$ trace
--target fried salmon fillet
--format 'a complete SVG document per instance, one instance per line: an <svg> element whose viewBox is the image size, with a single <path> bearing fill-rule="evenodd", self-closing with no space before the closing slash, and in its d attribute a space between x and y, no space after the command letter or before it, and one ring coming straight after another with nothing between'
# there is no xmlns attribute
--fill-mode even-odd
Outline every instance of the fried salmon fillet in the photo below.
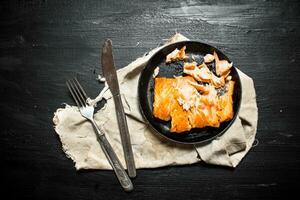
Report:
<svg viewBox="0 0 300 200"><path fill-rule="evenodd" d="M179 133L191 130L193 128L202 128L208 126L215 127L219 127L221 122L229 120L233 118L232 97L234 85L234 81L229 81L225 86L227 91L222 96L218 96L214 87L209 85L202 87L199 93L199 86L197 86L197 82L192 76L187 76L183 77L169 78L159 77L155 78L153 111L153 115L157 118L166 121L171 120L171 127L169 131Z"/></svg>

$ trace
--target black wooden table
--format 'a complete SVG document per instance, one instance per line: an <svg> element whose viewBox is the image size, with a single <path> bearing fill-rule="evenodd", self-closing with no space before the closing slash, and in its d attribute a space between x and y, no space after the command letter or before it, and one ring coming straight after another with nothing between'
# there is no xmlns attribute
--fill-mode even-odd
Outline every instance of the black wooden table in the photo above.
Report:
<svg viewBox="0 0 300 200"><path fill-rule="evenodd" d="M206 1L103 1L97 0L81 1L20 0L1 3L0 12L0 83L1 133L0 138L2 195L7 194L10 199L174 199L260 199L288 197L297 192L297 179L299 178L300 152L299 99L300 77L300 3L282 1L249 1L245 3L232 0L224 2ZM100 72L99 58L100 48L105 38L113 39L116 66L121 69L133 60L156 46L176 32L180 32L191 39L201 41L217 47L230 57L239 68L254 79L257 95L259 118L257 135L258 145L253 148L236 169L212 166L200 163L189 166L167 167L156 169L138 170L138 176L133 181L136 189L130 194L123 192L112 171L102 171L76 172L71 159L67 158L61 148L61 144L53 129L52 118L56 108L61 107L63 102L72 103L65 86L65 80L74 75L78 75L87 91L94 97L101 88L95 79Z"/></svg>

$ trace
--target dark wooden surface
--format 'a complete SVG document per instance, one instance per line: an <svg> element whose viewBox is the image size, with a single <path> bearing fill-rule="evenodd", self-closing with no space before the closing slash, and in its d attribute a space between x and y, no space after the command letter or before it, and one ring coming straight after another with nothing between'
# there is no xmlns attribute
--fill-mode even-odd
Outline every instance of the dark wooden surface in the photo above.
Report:
<svg viewBox="0 0 300 200"><path fill-rule="evenodd" d="M300 3L296 1L248 1L244 3L233 0L218 2L208 0L196 1L102 1L98 0L80 1L20 0L0 4L0 85L1 133L0 138L2 195L8 194L8 199L235 199L262 199L290 197L298 192L298 185L300 158L299 94L300 82L300 29ZM136 189L130 194L124 193L111 171L76 172L72 162L63 153L60 142L54 131L52 123L53 112L64 102L73 103L65 89L65 80L73 75L77 74L90 94L96 95L102 86L95 80L96 74L100 73L99 64L100 47L105 38L112 38L114 46L115 61L119 69L158 45L161 41L173 35L177 31L192 39L201 41L217 47L230 57L239 68L253 78L255 82L259 112L259 119L257 137L259 144L251 150L235 170L222 167L210 166L201 163L190 166L168 167L158 169L138 170L138 176L133 181Z"/></svg>

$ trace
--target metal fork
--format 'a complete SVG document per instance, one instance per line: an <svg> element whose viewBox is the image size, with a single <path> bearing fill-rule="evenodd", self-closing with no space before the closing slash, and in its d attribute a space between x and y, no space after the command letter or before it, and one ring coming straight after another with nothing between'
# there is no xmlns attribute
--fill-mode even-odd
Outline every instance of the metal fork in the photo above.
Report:
<svg viewBox="0 0 300 200"><path fill-rule="evenodd" d="M88 97L86 93L76 78L75 78L68 80L66 83L69 90L80 111L81 115L91 122L95 130L96 135L97 139L100 144L103 151L114 171L120 183L124 189L125 191L129 191L133 190L133 185L131 181L119 160L116 154L105 136L105 134L101 127L98 126L95 122L93 117L94 113L94 107L87 104L86 101Z"/></svg>

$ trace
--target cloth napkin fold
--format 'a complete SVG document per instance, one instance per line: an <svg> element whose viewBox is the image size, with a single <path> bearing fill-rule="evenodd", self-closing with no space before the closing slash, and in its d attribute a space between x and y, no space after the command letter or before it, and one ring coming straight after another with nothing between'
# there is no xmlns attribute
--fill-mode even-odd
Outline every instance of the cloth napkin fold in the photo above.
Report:
<svg viewBox="0 0 300 200"><path fill-rule="evenodd" d="M117 71L122 99L127 119L133 150L135 160L137 168L153 168L171 165L180 165L196 163L202 160L209 164L236 167L247 153L251 147L255 138L257 127L258 112L256 102L256 97L253 80L238 69L242 85L242 99L239 113L233 124L224 134L209 142L197 145L187 145L177 144L168 141L152 131L144 121L139 109L137 90L139 75L145 64L155 52L164 46L153 49L147 54L137 59L125 67ZM78 109L74 106L66 105L65 108L59 108L54 114L53 120L55 130L61 141L63 150L67 156L74 160L76 170L85 169L111 169L111 168L97 141L92 125L80 115ZM113 99L109 90L102 92L103 96L107 101L106 105L95 114L95 120L98 125L102 126L106 133L107 138L118 156L125 168L125 164ZM165 45L179 41L188 40L187 38L178 33L167 41ZM102 99L98 97L97 100Z"/></svg>

